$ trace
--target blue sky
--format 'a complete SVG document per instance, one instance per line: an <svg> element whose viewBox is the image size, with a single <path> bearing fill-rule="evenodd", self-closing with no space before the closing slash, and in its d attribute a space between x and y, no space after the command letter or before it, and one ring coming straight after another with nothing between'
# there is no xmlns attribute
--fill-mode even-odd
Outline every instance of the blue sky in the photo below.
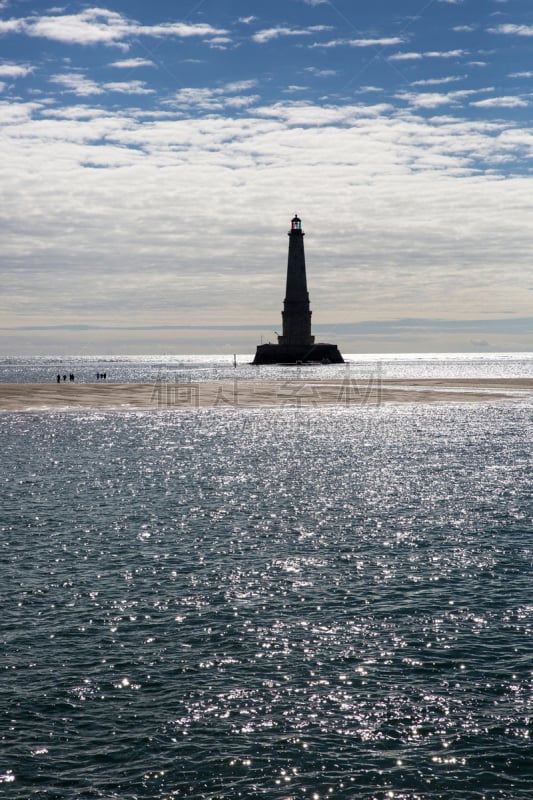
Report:
<svg viewBox="0 0 533 800"><path fill-rule="evenodd" d="M337 341L346 352L532 350L533 156L533 8L530 0L334 0L143 2L49 3L0 0L0 259L1 354L61 352L250 352L280 327L289 221L295 210L302 216L315 332L319 338Z"/></svg>

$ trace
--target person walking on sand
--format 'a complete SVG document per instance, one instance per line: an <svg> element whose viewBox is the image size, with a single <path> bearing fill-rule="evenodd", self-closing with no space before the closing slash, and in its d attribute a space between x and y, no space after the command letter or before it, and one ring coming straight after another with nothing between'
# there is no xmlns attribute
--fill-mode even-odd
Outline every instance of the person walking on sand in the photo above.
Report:
<svg viewBox="0 0 533 800"><path fill-rule="evenodd" d="M56 377L57 383L59 383L61 382L61 375L59 374L57 374L57 379Z"/></svg>

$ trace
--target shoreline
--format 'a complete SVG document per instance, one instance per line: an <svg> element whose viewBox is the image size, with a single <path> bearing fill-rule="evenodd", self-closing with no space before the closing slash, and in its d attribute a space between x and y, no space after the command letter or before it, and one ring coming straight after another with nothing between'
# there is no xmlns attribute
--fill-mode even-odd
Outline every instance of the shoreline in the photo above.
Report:
<svg viewBox="0 0 533 800"><path fill-rule="evenodd" d="M40 383L0 384L0 411L100 409L108 410L222 408L260 408L265 407L310 408L322 406L375 406L388 403L446 403L455 402L470 403L519 399L533 395L533 378L481 378L373 379L361 378L357 379L307 380L243 380L189 383L61 383Z"/></svg>

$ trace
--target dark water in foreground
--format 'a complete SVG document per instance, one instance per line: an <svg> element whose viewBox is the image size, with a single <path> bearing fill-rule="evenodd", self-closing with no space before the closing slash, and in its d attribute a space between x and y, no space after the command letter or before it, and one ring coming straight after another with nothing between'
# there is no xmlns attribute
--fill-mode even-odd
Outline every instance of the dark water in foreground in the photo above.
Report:
<svg viewBox="0 0 533 800"><path fill-rule="evenodd" d="M2 506L0 512L1 602L0 637L3 653L0 672L0 794L11 800L70 798L295 798L512 799L531 798L532 579L531 404L524 403L465 406L402 406L308 410L219 409L187 412L5 414L0 420Z"/></svg>

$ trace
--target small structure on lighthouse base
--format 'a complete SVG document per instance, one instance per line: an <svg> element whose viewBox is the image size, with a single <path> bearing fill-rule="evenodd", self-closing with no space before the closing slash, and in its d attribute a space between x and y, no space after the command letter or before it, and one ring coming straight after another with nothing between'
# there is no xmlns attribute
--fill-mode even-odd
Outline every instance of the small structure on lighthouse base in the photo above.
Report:
<svg viewBox="0 0 533 800"><path fill-rule="evenodd" d="M296 214L291 221L291 229L288 234L289 240L286 292L282 314L282 335L278 337L278 342L258 345L253 363L257 365L266 364L290 364L310 362L335 363L345 363L336 344L316 343L311 331L311 311L307 283L302 224L300 219Z"/></svg>

